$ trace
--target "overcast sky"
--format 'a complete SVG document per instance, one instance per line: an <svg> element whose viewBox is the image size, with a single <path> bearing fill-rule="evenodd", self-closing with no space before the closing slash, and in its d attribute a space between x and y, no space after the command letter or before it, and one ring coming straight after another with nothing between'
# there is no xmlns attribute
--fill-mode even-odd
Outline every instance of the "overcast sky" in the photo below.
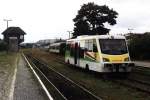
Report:
<svg viewBox="0 0 150 100"><path fill-rule="evenodd" d="M149 12L150 6L150 0L0 0L0 33L2 33L6 28L6 22L2 20L5 19L11 19L13 20L9 22L9 26L17 26L22 28L27 34L25 37L25 42L35 42L41 39L62 38L68 38L69 35L68 35L67 31L72 31L74 26L74 24L72 20L77 14L77 12L81 7L84 3L93 2L96 4L100 5L104 5L105 4L119 13L117 20L117 24L113 26L112 27L108 26L111 30L110 34L116 34L125 33L129 32L128 28L133 29L132 32L136 32L140 33L145 32L150 32L150 10ZM0 35L0 38L2 38L2 35Z"/></svg>

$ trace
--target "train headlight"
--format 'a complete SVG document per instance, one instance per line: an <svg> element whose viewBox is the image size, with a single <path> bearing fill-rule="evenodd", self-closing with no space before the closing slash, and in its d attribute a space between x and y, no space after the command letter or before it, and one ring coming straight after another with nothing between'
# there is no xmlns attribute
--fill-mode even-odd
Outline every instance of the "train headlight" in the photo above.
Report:
<svg viewBox="0 0 150 100"><path fill-rule="evenodd" d="M109 62L109 59L107 58L103 58L104 63L105 62Z"/></svg>
<svg viewBox="0 0 150 100"><path fill-rule="evenodd" d="M129 61L129 57L128 57L123 60L125 61Z"/></svg>

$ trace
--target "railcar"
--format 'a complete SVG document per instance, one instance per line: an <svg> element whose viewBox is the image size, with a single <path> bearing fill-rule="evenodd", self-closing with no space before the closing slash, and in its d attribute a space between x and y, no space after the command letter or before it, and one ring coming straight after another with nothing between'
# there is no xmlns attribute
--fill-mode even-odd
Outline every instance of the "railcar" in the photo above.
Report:
<svg viewBox="0 0 150 100"><path fill-rule="evenodd" d="M49 48L49 52L51 52L64 55L65 51L66 43L64 42L57 42L59 43L54 43L50 44Z"/></svg>
<svg viewBox="0 0 150 100"><path fill-rule="evenodd" d="M49 50L50 52L59 53L60 52L60 48L58 47L60 47L60 43L52 43L54 44L50 44Z"/></svg>
<svg viewBox="0 0 150 100"><path fill-rule="evenodd" d="M95 35L93 36L78 36L78 37L74 39L70 39L66 41L66 45L65 60L66 63L70 64L83 68L87 70L92 70L92 71L108 73L113 72L131 72L132 66L134 66L130 59L129 52L127 46L125 37L124 36L100 35Z"/></svg>
<svg viewBox="0 0 150 100"><path fill-rule="evenodd" d="M42 50L47 51L49 50L49 45L46 45L39 48Z"/></svg>

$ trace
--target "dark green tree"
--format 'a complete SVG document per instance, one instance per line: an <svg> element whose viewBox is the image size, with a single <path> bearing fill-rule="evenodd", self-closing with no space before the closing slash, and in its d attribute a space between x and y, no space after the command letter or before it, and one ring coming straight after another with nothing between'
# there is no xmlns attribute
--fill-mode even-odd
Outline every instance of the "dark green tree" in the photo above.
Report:
<svg viewBox="0 0 150 100"><path fill-rule="evenodd" d="M80 10L79 10L77 15L76 16L73 20L75 22L74 26L74 31L73 36L75 37L81 35L93 35L98 34L103 35L101 34L106 34L111 30L107 28L103 25L106 23L110 24L108 25L112 25L116 24L116 20L118 13L112 9L109 9L108 6L105 5L101 6L98 5L93 3L87 3L89 4L84 4L82 5Z"/></svg>
<svg viewBox="0 0 150 100"><path fill-rule="evenodd" d="M5 41L0 40L0 51L6 51L7 49L7 43L3 42Z"/></svg>
<svg viewBox="0 0 150 100"><path fill-rule="evenodd" d="M149 60L150 58L150 52L149 54L150 48L150 33L148 32L147 32L143 34L130 34L128 39L129 41L129 43L128 44L131 58L135 59L144 60Z"/></svg>

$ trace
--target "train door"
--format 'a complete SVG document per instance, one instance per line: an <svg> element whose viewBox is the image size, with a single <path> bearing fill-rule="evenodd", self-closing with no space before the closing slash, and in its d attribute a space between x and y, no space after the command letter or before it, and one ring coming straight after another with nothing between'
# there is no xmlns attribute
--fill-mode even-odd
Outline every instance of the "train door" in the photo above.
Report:
<svg viewBox="0 0 150 100"><path fill-rule="evenodd" d="M74 52L75 50L74 55L74 63L75 65L79 65L79 45L77 41L75 44L75 48Z"/></svg>

